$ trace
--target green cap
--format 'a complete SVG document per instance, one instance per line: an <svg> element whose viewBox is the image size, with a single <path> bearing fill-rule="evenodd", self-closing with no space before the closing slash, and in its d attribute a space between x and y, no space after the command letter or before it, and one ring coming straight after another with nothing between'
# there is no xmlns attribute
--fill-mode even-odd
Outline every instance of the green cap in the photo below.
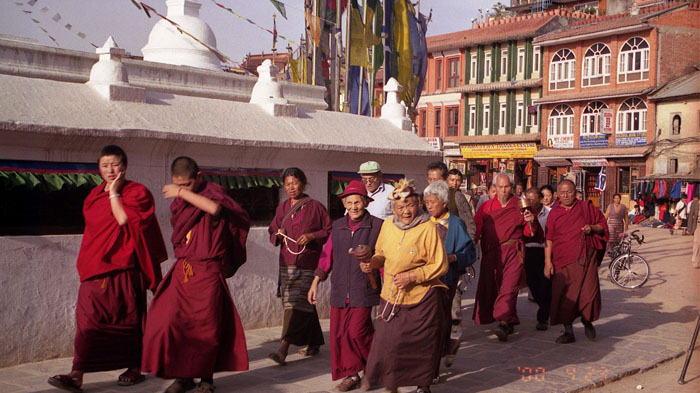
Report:
<svg viewBox="0 0 700 393"><path fill-rule="evenodd" d="M376 173L381 171L381 167L380 167L379 163L378 163L374 161L369 161L362 164L361 165L358 174L371 174Z"/></svg>

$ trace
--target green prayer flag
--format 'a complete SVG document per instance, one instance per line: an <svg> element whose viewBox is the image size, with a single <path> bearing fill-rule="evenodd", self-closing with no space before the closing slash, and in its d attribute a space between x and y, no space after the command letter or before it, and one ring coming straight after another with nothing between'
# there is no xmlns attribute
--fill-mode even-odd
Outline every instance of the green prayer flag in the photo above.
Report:
<svg viewBox="0 0 700 393"><path fill-rule="evenodd" d="M281 1L275 0L270 0L270 1L273 5L280 13L285 19L287 19L285 5Z"/></svg>

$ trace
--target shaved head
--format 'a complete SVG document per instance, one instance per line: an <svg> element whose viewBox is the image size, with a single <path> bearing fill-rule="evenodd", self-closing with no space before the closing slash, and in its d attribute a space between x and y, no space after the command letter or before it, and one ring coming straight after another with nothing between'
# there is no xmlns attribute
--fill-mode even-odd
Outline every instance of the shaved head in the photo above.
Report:
<svg viewBox="0 0 700 393"><path fill-rule="evenodd" d="M196 161L189 157L182 156L177 158L172 162L171 167L171 173L173 177L181 177L187 179L194 179L200 171Z"/></svg>

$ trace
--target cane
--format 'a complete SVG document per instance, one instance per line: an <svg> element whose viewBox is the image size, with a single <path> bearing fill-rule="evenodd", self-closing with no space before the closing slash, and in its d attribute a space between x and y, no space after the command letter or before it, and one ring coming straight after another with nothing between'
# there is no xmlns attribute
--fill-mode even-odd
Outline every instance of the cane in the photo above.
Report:
<svg viewBox="0 0 700 393"><path fill-rule="evenodd" d="M685 378L686 373L691 359L696 342L700 328L700 312L698 318L693 336L692 336L690 345L687 354L686 358L681 374L679 378L678 383L682 385L686 383Z"/></svg>

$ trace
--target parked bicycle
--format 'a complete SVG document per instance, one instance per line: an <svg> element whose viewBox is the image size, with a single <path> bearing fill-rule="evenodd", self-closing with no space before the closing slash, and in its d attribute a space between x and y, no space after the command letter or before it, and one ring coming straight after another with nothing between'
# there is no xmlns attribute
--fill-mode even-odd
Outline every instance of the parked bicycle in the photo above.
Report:
<svg viewBox="0 0 700 393"><path fill-rule="evenodd" d="M632 251L632 240L636 241L640 246L644 241L644 236L639 237L636 233L640 230L636 230L628 234L624 233L620 235L621 239L620 243L613 247L607 254L612 258L609 267L610 278L613 283L623 288L630 289L641 287L648 279L650 272L649 265L647 261L635 251Z"/></svg>

